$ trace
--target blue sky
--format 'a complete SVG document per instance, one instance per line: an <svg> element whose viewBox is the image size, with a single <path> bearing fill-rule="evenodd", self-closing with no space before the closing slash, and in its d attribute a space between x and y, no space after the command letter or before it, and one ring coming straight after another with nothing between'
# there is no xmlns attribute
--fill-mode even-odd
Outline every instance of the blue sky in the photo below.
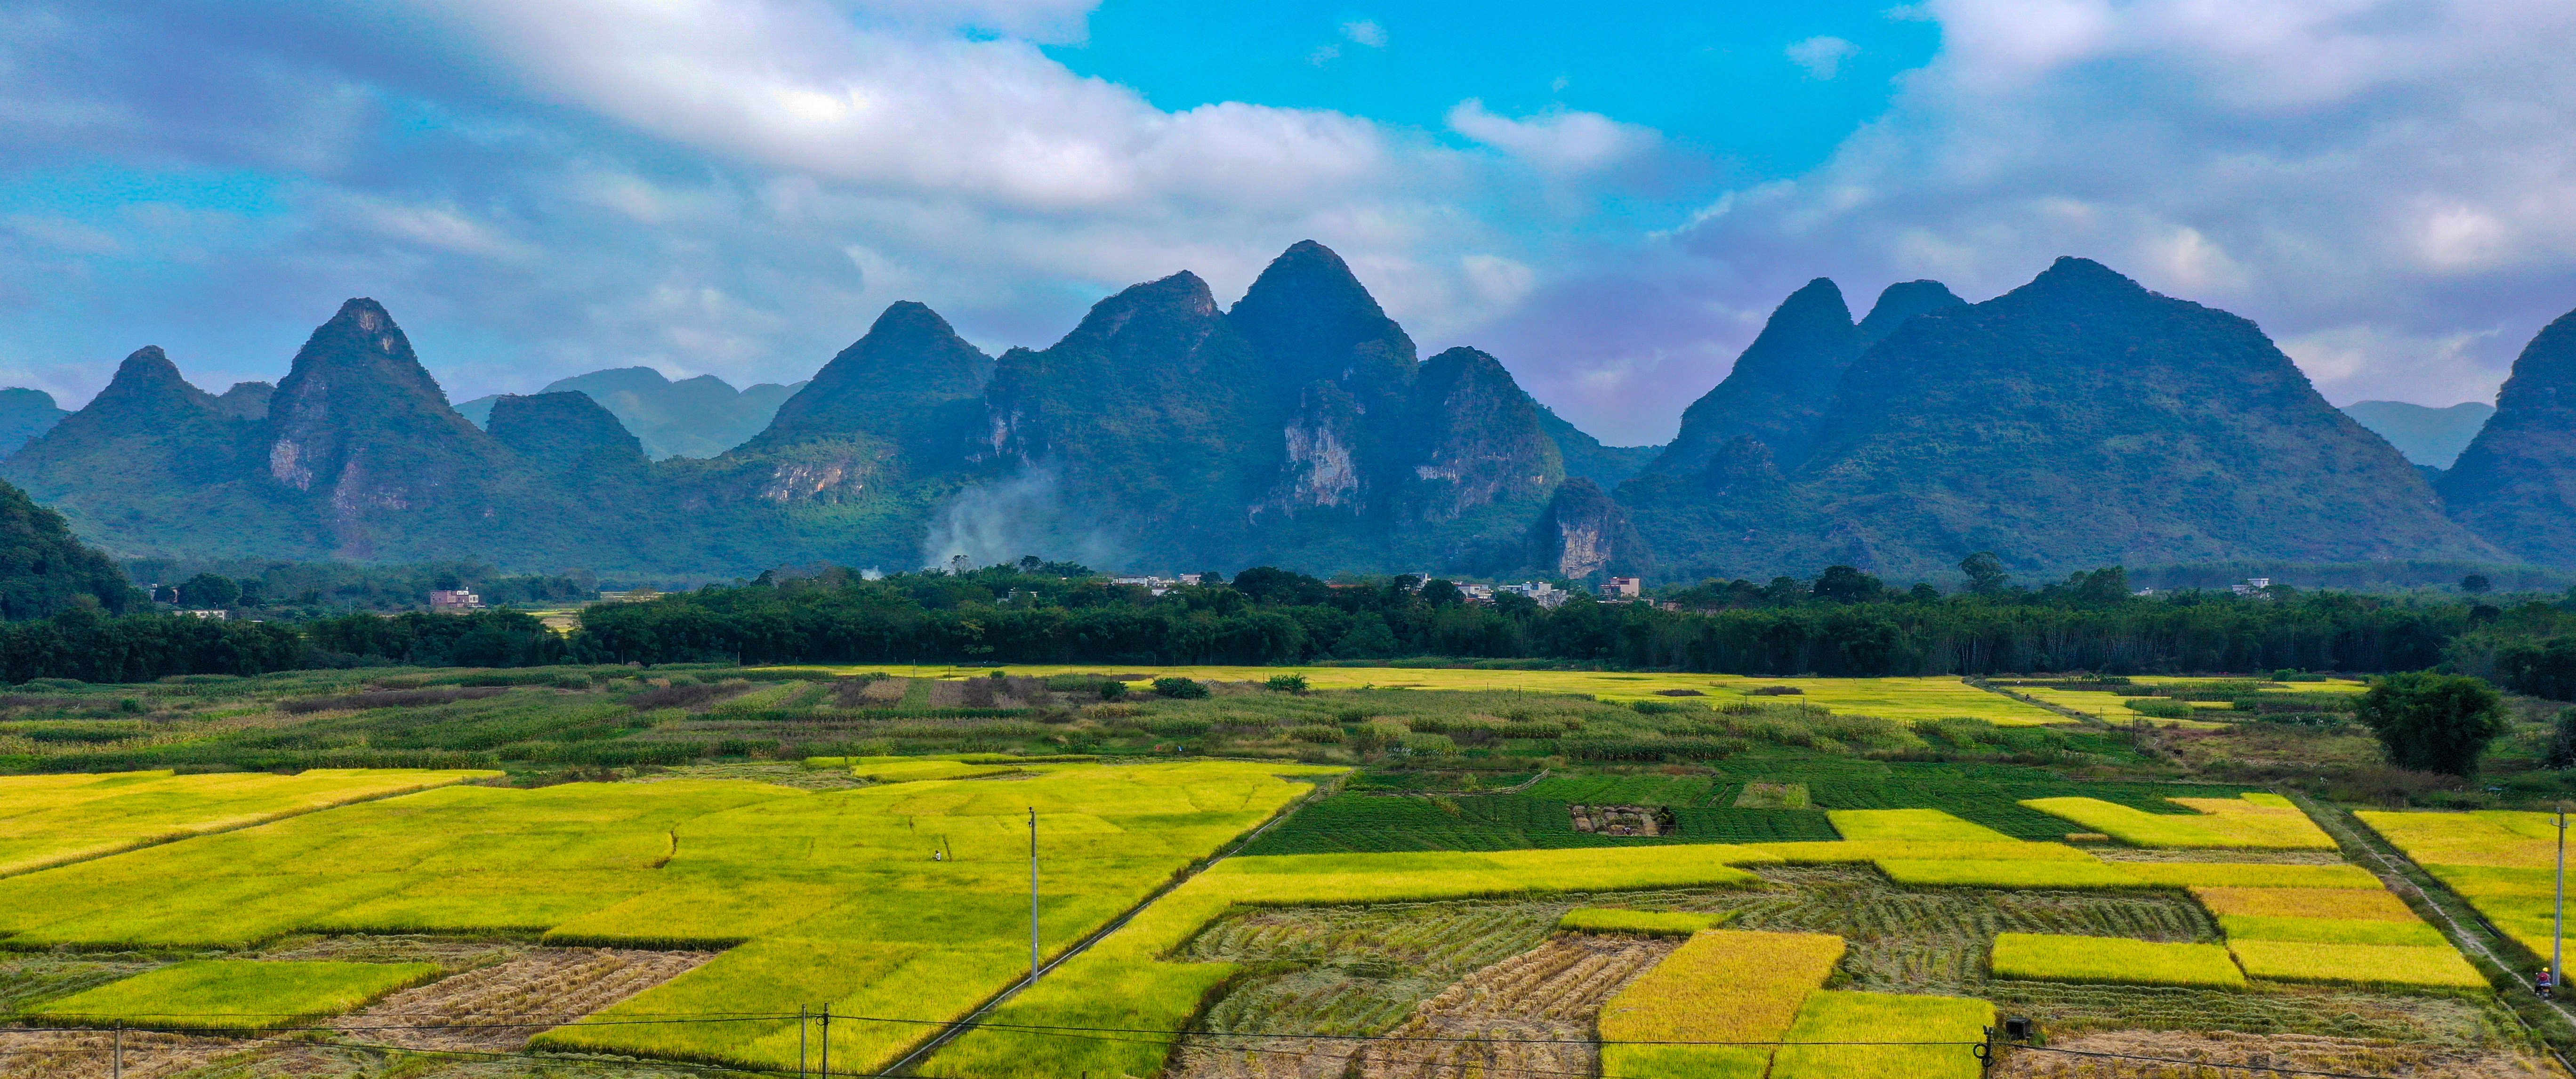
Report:
<svg viewBox="0 0 2576 1079"><path fill-rule="evenodd" d="M1890 282L1935 277L1976 299L2015 287L2062 253L2095 257L2159 290L2254 317L2337 403L2380 397L2439 404L2488 397L2524 340L2576 303L2576 83L2561 55L2576 18L2562 2L2408 0L1926 0L1920 4L1212 5L1159 0L377 0L18 2L0 9L0 379L83 401L134 347L159 344L202 386L278 377L305 334L351 295L382 299L455 398L531 389L569 373L638 364L743 383L804 378L895 299L926 301L986 348L1049 344L1110 290L1189 268L1230 301L1273 254L1300 238L1333 245L1425 347L1485 347L1558 411L1615 443L1661 441L1791 288L1831 275L1859 307Z"/></svg>

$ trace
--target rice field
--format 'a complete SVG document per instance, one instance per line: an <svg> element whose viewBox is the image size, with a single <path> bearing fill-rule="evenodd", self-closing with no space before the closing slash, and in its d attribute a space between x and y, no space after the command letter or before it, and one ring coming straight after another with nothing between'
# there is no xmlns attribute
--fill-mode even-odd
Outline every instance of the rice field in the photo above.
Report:
<svg viewBox="0 0 2576 1079"><path fill-rule="evenodd" d="M56 1000L29 1015L36 1022L87 1026L146 1025L204 1031L255 1031L289 1026L354 1010L397 990L435 978L443 972L438 965L421 963L385 964L342 962L270 962L235 960L195 960L164 967Z"/></svg>
<svg viewBox="0 0 2576 1079"><path fill-rule="evenodd" d="M1773 1055L1770 1047L1651 1045L1621 1043L1693 1041L1714 1042L1764 1042L1780 1039L1798 1018L1801 1006L1828 979L1845 952L1844 939L1831 935L1710 930L1695 935L1661 963L1632 982L1603 1006L1599 1018L1603 1073L1634 1079L1702 1079L1706 1077L1761 1079Z"/></svg>
<svg viewBox="0 0 2576 1079"><path fill-rule="evenodd" d="M0 776L0 876L7 876L182 838L257 824L345 804L500 775L489 771L317 769L290 776L259 773L176 775L168 770L98 774Z"/></svg>
<svg viewBox="0 0 2576 1079"><path fill-rule="evenodd" d="M1784 1038L1790 1042L1846 1044L1785 1045L1777 1048L1769 1075L1774 1079L1975 1079L1983 1072L1971 1048L1984 1042L1984 1029L1995 1022L1995 1007L1987 1001L1967 998L1821 990L1808 996ZM1876 1041L1900 1041L1931 1044L1891 1045L1849 1044Z"/></svg>
<svg viewBox="0 0 2576 1079"><path fill-rule="evenodd" d="M2013 842L2017 838L1936 809L1893 809L1889 810L1835 810L1828 813L1831 823L1844 839L1855 841L1988 842Z"/></svg>
<svg viewBox="0 0 2576 1079"><path fill-rule="evenodd" d="M1642 911L1625 909L1584 907L1567 911L1556 924L1559 930L1577 933L1688 937L1700 931L1714 928L1728 920L1729 915L1688 912Z"/></svg>
<svg viewBox="0 0 2576 1079"><path fill-rule="evenodd" d="M2099 937L2007 933L1996 936L1989 960L1994 977L2043 981L2219 988L2242 988L2246 977L2231 958L2227 948L2216 944L2166 943Z"/></svg>
<svg viewBox="0 0 2576 1079"><path fill-rule="evenodd" d="M1284 675L1302 676L1313 690L1393 689L1574 694L1620 703L1647 701L1705 705L1729 702L1785 699L1820 706L1838 713L1854 713L1907 722L1962 717L1985 719L1999 726L2048 726L2073 722L2061 715L1974 687L1955 677L1840 679L1818 678L1766 678L1712 674L1388 667L1320 667L1007 665L994 667L821 665L786 668L835 675L883 672L897 677L951 680L987 678L997 671L1008 677L1050 678L1077 674L1116 679L1141 691L1155 678L1178 677L1217 682L1258 683ZM1795 690L1795 694L1756 695L1755 690Z"/></svg>
<svg viewBox="0 0 2576 1079"><path fill-rule="evenodd" d="M2249 793L2236 798L2174 798L2175 802L2198 812L2194 815L2153 814L2093 798L2063 797L2026 800L2024 805L2068 819L2091 830L2142 847L2290 850L2335 850L2334 842L2294 805L2278 795Z"/></svg>
<svg viewBox="0 0 2576 1079"><path fill-rule="evenodd" d="M2485 990L2489 983L2454 950L2446 945L2432 946L2233 939L2228 947L2248 976L2288 982L2326 982L2370 986L2419 987Z"/></svg>
<svg viewBox="0 0 2576 1079"><path fill-rule="evenodd" d="M2551 813L2502 811L2454 812L2357 811L2354 816L2463 897L2503 933L2538 957L2551 953L2556 830Z"/></svg>
<svg viewBox="0 0 2576 1079"><path fill-rule="evenodd" d="M994 1024L1177 1031L1192 1018L1207 995L1242 971L1236 964L1165 959L1232 908L1411 902L1539 894L1692 887L1744 887L1761 880L1737 865L1773 861L1757 851L1723 844L1642 848L1238 857L1221 862L1164 897L1096 946L1058 968L993 1013ZM987 1028L967 1034L929 1059L925 1075L968 1077L1002 1073L1147 1075L1162 1067L1165 1050L1160 1044L1076 1041Z"/></svg>
<svg viewBox="0 0 2576 1079"><path fill-rule="evenodd" d="M737 780L565 785L533 789L456 786L374 801L0 880L0 947L238 949L295 932L543 934L548 942L729 951L584 1023L543 1034L539 1045L766 1068L793 1067L797 1036L793 1019L620 1026L621 1014L776 1014L829 1003L842 1013L952 1018L1023 973L1027 964L1027 808L1039 810L1045 948L1060 949L1135 904L1179 870L1274 814L1330 769L1244 761L1035 767L1027 777L996 781L925 780L821 792ZM872 1068L928 1033L919 1026L845 1023L832 1029L835 1060Z"/></svg>

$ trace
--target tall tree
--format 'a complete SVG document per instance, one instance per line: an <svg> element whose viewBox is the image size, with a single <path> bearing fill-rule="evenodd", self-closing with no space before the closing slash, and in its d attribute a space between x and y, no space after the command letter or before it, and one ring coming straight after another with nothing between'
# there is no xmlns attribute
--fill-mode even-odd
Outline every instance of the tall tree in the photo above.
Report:
<svg viewBox="0 0 2576 1079"><path fill-rule="evenodd" d="M2509 729L2499 693L2479 679L2424 671L2389 675L2376 679L2357 705L2358 719L2373 730L2392 765L2401 768L2460 776L2472 775L2486 746Z"/></svg>

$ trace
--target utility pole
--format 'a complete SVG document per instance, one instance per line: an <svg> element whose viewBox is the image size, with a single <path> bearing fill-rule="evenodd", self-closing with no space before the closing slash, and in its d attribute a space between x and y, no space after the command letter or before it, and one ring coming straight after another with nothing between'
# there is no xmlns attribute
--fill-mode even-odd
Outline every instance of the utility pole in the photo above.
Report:
<svg viewBox="0 0 2576 1079"><path fill-rule="evenodd" d="M820 1074L828 1079L831 1073L830 1064L830 1028L831 1016L830 1005L827 1003L822 1006L821 1016L822 1042L820 1058L821 1066Z"/></svg>
<svg viewBox="0 0 2576 1079"><path fill-rule="evenodd" d="M806 1079L807 1073L808 1049L807 1043L808 1021L807 1012L808 1006L800 1004L799 1025L799 1079Z"/></svg>
<svg viewBox="0 0 2576 1079"><path fill-rule="evenodd" d="M122 1063L123 1023L121 1019L116 1024L112 1053L112 1079L122 1079Z"/></svg>
<svg viewBox="0 0 2576 1079"><path fill-rule="evenodd" d="M1038 985L1038 806L1028 806L1028 984Z"/></svg>
<svg viewBox="0 0 2576 1079"><path fill-rule="evenodd" d="M2553 913L2553 946L2550 971L2551 988L2553 996L2564 977L2562 962L2564 931L2566 844L2568 823L2565 804L2561 802L2557 808L2556 818L2557 840L2555 886Z"/></svg>

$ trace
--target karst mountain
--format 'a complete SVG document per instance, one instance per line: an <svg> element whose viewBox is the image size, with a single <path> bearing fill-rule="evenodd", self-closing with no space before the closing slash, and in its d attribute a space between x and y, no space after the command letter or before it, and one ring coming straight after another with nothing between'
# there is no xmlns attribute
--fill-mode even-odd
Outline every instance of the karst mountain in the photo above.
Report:
<svg viewBox="0 0 2576 1079"><path fill-rule="evenodd" d="M317 329L280 379L204 393L158 347L138 350L88 406L60 417L24 401L31 438L0 471L112 554L394 561L470 558L515 568L752 575L773 566L822 562L885 568L1037 555L1112 568L1173 571L1275 564L1313 572L1766 578L1847 564L1897 579L1945 579L1965 555L1991 550L2017 573L2224 561L2349 562L2395 559L2576 565L2567 484L2576 453L2576 324L2562 319L2526 351L2494 419L2436 487L2385 440L2330 406L2254 324L2225 312L2153 293L2097 262L2063 258L2021 289L1972 305L1933 280L1889 285L1857 321L1839 285L1821 277L1796 290L1665 447L1605 447L1521 390L1506 358L1463 346L1425 357L1340 257L1310 240L1285 250L1230 307L1185 271L1104 297L1058 342L988 356L927 305L895 302L806 382L737 392L720 382L621 368L453 407L383 305L352 299Z"/></svg>

